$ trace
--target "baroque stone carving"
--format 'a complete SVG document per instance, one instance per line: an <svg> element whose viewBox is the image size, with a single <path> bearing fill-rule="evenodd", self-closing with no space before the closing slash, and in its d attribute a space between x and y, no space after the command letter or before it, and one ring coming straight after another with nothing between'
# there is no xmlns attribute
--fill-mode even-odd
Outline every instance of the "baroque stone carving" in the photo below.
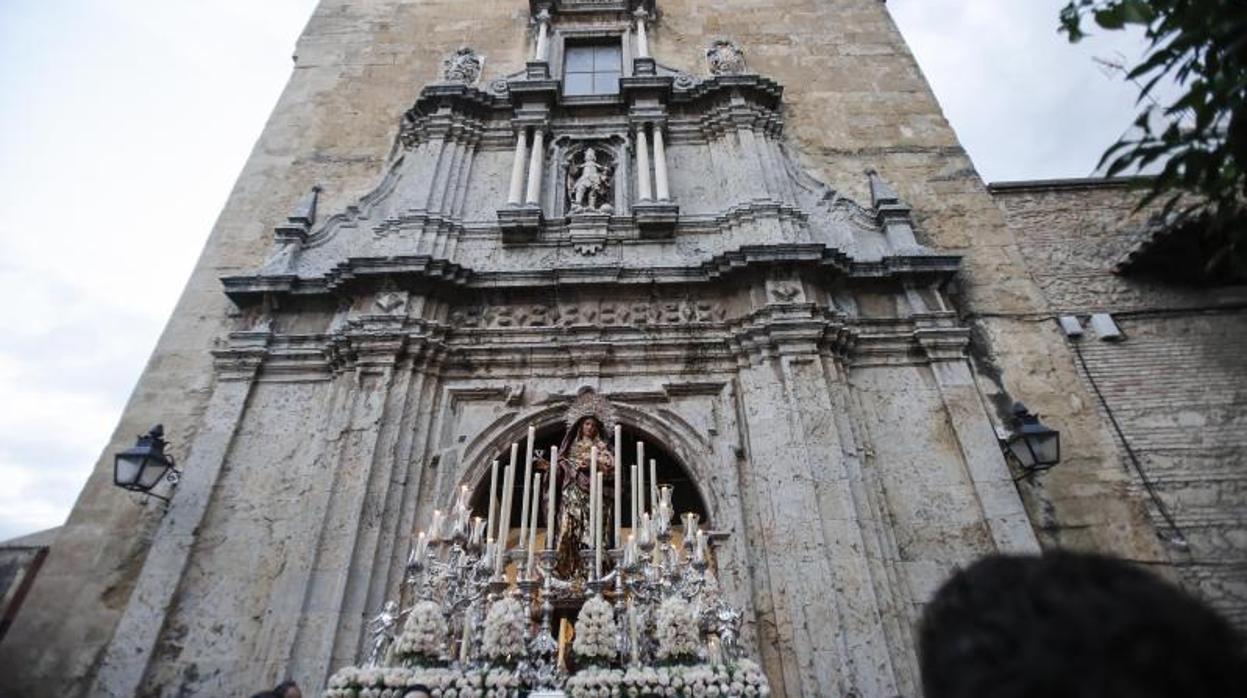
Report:
<svg viewBox="0 0 1247 698"><path fill-rule="evenodd" d="M673 85L675 89L682 90L689 90L695 87L699 81L696 77L689 73L684 72L680 72L675 75Z"/></svg>
<svg viewBox="0 0 1247 698"><path fill-rule="evenodd" d="M725 321L728 310L720 304L708 301L682 299L675 301L648 303L606 303L596 307L530 305L474 306L455 310L450 317L456 327L475 328L544 327L597 325L602 327L619 326L664 326Z"/></svg>
<svg viewBox="0 0 1247 698"><path fill-rule="evenodd" d="M471 47L463 46L442 60L442 76L444 81L471 85L476 83L482 73L484 60Z"/></svg>
<svg viewBox="0 0 1247 698"><path fill-rule="evenodd" d="M614 210L611 201L615 168L607 151L591 146L570 155L567 165L567 197L569 213L610 213Z"/></svg>
<svg viewBox="0 0 1247 698"><path fill-rule="evenodd" d="M732 75L744 73L746 69L743 49L733 41L726 39L715 39L706 51L706 56L710 73L714 75Z"/></svg>

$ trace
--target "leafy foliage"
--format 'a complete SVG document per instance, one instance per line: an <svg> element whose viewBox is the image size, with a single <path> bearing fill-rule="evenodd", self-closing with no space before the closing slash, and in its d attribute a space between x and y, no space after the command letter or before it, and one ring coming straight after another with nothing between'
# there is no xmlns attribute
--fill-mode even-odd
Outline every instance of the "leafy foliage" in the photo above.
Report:
<svg viewBox="0 0 1247 698"><path fill-rule="evenodd" d="M1183 234L1198 235L1208 275L1247 277L1247 0L1071 0L1060 12L1061 31L1074 43L1083 39L1090 21L1104 30L1119 30L1131 25L1142 27L1149 43L1147 54L1126 76L1141 86L1136 127L1105 151L1100 164L1109 176L1162 166L1139 207L1162 201L1164 219ZM1168 79L1179 85L1181 94L1173 103L1163 106L1154 105L1153 90Z"/></svg>

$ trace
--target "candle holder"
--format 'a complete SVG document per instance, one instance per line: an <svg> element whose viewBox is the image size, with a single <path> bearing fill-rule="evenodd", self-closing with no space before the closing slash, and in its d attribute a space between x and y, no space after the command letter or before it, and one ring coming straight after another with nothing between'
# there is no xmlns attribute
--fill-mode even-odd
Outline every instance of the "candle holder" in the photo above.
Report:
<svg viewBox="0 0 1247 698"><path fill-rule="evenodd" d="M622 547L609 551L609 556L613 563L614 587L615 598L614 609L617 630L616 649L620 658L628 657L629 647L629 634L622 621L627 618L624 588L625 569L623 563L625 556L625 551Z"/></svg>
<svg viewBox="0 0 1247 698"><path fill-rule="evenodd" d="M594 595L601 595L611 586L610 582L604 579L594 579L586 582L586 587L589 591L591 596Z"/></svg>

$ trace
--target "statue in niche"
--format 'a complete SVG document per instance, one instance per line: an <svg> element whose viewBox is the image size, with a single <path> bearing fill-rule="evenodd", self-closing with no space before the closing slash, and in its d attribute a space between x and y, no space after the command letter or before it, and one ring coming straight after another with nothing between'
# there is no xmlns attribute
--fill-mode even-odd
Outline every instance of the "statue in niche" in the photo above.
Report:
<svg viewBox="0 0 1247 698"><path fill-rule="evenodd" d="M604 436L613 432L615 420L613 407L602 397L587 390L575 400L565 415L566 431L559 448L557 466L551 470L549 460L538 459L535 465L540 470L554 473L559 499L556 514L555 577L567 581L588 579L592 563L581 559L581 550L592 549L594 543L590 515L590 481L592 450L597 449L597 467L603 478L603 545L609 548L613 517L612 511L614 466L612 447Z"/></svg>
<svg viewBox="0 0 1247 698"><path fill-rule="evenodd" d="M734 75L743 73L746 69L743 49L733 41L726 39L718 39L713 41L706 51L707 62L712 75Z"/></svg>
<svg viewBox="0 0 1247 698"><path fill-rule="evenodd" d="M573 155L569 160L567 168L567 197L570 213L613 213L613 207L610 202L612 190L614 167L608 160L609 156L602 159L606 162L599 162L598 150L592 147L587 147L582 151Z"/></svg>
<svg viewBox="0 0 1247 698"><path fill-rule="evenodd" d="M463 46L442 60L443 81L471 85L476 83L482 73L484 60L471 47Z"/></svg>

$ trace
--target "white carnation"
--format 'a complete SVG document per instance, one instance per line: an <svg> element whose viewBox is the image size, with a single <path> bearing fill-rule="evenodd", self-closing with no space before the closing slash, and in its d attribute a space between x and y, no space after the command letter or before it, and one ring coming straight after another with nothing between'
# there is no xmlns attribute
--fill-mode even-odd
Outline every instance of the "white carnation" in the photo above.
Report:
<svg viewBox="0 0 1247 698"><path fill-rule="evenodd" d="M697 615L693 607L680 597L674 596L664 600L659 607L655 618L656 636L658 641L657 658L661 661L673 661L686 660L697 656L700 646Z"/></svg>
<svg viewBox="0 0 1247 698"><path fill-rule="evenodd" d="M525 630L527 622L524 608L520 602L510 597L496 602L492 605L486 617L482 643L482 650L485 657L495 660L508 660L513 657L523 654Z"/></svg>
<svg viewBox="0 0 1247 698"><path fill-rule="evenodd" d="M586 601L580 610L575 627L575 637L573 643L573 652L591 662L598 661L611 662L617 656L617 628L612 607L600 596L596 595Z"/></svg>
<svg viewBox="0 0 1247 698"><path fill-rule="evenodd" d="M397 641L394 651L396 657L406 660L436 660L442 656L447 635L447 623L440 607L432 601L421 601L413 607L406 621L403 632Z"/></svg>

